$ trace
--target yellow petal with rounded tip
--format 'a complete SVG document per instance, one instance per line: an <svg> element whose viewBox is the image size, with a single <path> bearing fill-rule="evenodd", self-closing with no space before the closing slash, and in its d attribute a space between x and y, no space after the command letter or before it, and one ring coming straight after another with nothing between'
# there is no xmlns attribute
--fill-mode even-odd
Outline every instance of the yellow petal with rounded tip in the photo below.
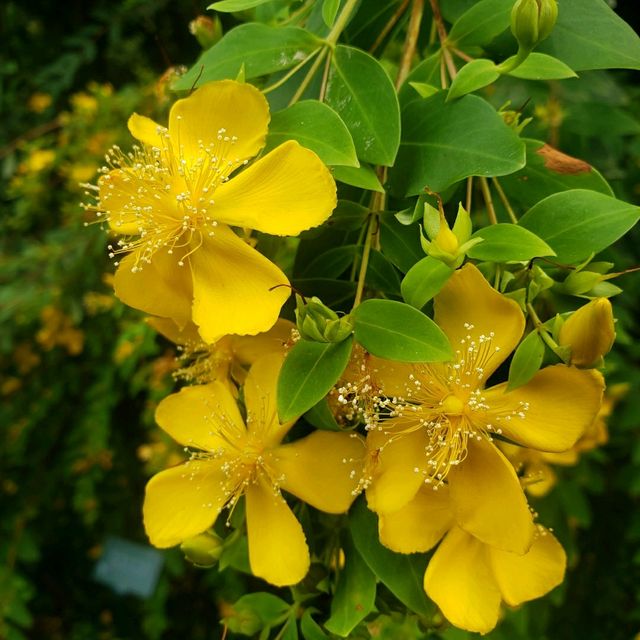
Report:
<svg viewBox="0 0 640 640"><path fill-rule="evenodd" d="M151 147L162 149L165 147L165 137L162 132L166 132L166 128L161 126L151 119L145 116L133 113L128 121L128 126L129 130L134 137L141 142Z"/></svg>
<svg viewBox="0 0 640 640"><path fill-rule="evenodd" d="M294 585L305 577L310 565L309 552L303 530L300 524L278 490L274 488L264 476L260 475L257 481L248 487L245 494L249 557L249 562L253 574L276 586Z"/></svg>
<svg viewBox="0 0 640 640"><path fill-rule="evenodd" d="M270 329L276 321L281 308L290 294L288 279L278 267L247 244L223 224L215 229L215 236L204 238L202 245L189 257L193 276L193 320L198 326L203 340L210 343L227 334L256 334Z"/></svg>
<svg viewBox="0 0 640 640"><path fill-rule="evenodd" d="M405 553L426 552L434 546L454 523L448 489L445 485L436 490L430 487L423 487L409 503L399 510L392 513L381 513L379 519L379 535L381 543L396 552Z"/></svg>
<svg viewBox="0 0 640 640"><path fill-rule="evenodd" d="M321 224L330 216L337 203L335 182L328 170L316 154L292 140L284 143L227 182L219 186L214 193L215 204L210 213L216 220L234 226L246 227L274 235L297 235L302 231Z"/></svg>
<svg viewBox="0 0 640 640"><path fill-rule="evenodd" d="M538 598L546 594L563 581L566 567L566 555L563 548L554 536L547 530L542 527L538 527L538 531L531 548L526 555L521 556L491 548L489 550L490 563L504 601L511 606L515 606L527 601Z"/></svg>
<svg viewBox="0 0 640 640"><path fill-rule="evenodd" d="M270 118L268 104L262 93L252 85L229 80L223 80L203 85L186 98L176 101L170 110L169 131L172 154L190 165L199 160L204 160L216 156L217 164L223 167L223 175L228 175L229 171L257 154L264 145Z"/></svg>
<svg viewBox="0 0 640 640"><path fill-rule="evenodd" d="M434 300L434 320L443 330L449 339L454 351L464 354L473 340L478 345L475 366L482 369L477 379L485 381L509 355L519 342L525 327L524 315L516 302L507 298L492 288L477 268L470 263L455 272ZM491 339L480 346L481 336Z"/></svg>
<svg viewBox="0 0 640 640"><path fill-rule="evenodd" d="M282 424L278 421L276 392L278 378L284 358L283 352L264 356L256 361L251 367L244 383L244 398L247 411L247 426L249 433L257 437L264 446L271 447L278 445L284 436L294 424L297 418Z"/></svg>
<svg viewBox="0 0 640 640"><path fill-rule="evenodd" d="M489 563L487 547L478 540L458 528L454 528L449 532L432 557L427 568L424 579L424 587L427 594L438 606L444 615L454 626L473 632L486 633L492 630L497 624L500 611L501 595Z"/></svg>
<svg viewBox="0 0 640 640"><path fill-rule="evenodd" d="M526 384L512 391L506 391L506 383L483 391L484 401L489 407L484 417L494 430L501 429L503 435L519 444L542 451L559 452L569 449L592 423L596 417L600 407L605 381L597 371L581 370L563 365L554 365L541 370Z"/></svg>
<svg viewBox="0 0 640 640"><path fill-rule="evenodd" d="M158 425L182 445L210 452L230 448L229 441L233 444L234 440L242 438L247 432L235 400L226 386L220 382L213 382L209 384L184 387L178 392L165 397L158 405L155 415Z"/></svg>
<svg viewBox="0 0 640 640"><path fill-rule="evenodd" d="M463 529L485 543L515 553L524 554L531 546L534 533L533 518L528 506L527 501L513 467L501 452L490 442L483 439L469 441L466 458L451 469L448 476L453 512L458 525Z"/></svg>
<svg viewBox="0 0 640 640"><path fill-rule="evenodd" d="M143 508L144 527L152 545L161 548L170 547L204 531L212 525L229 496L226 484L228 476L220 469L224 462L222 458L206 460L196 460L162 471L151 478L147 484Z"/></svg>
<svg viewBox="0 0 640 640"><path fill-rule="evenodd" d="M308 436L289 444L283 445L274 451L274 466L282 475L281 487L317 509L330 513L343 513L348 510L356 496L359 482L362 477L365 451L364 440L359 435L324 431L316 431Z"/></svg>
<svg viewBox="0 0 640 640"><path fill-rule="evenodd" d="M189 266L180 267L177 263L175 256L169 255L163 250L159 250L152 257L150 263L142 263L142 268L134 273L132 269L136 264L136 253L129 254L121 261L114 278L115 295L125 304L153 315L171 318L176 322L179 328L185 326L190 321L193 291Z"/></svg>
<svg viewBox="0 0 640 640"><path fill-rule="evenodd" d="M606 298L596 298L574 312L565 322L562 326L559 333L559 345L571 347L571 364L581 367L590 367L609 352L615 339L615 333L613 311L610 301Z"/></svg>
<svg viewBox="0 0 640 640"><path fill-rule="evenodd" d="M395 437L391 439L383 433L374 430L369 432L367 439L367 447L377 457L377 464L373 476L372 484L366 490L367 503L370 509L378 513L394 512L403 507L412 499L424 482L424 476L421 472L426 466L427 461L425 449L428 443L424 430L415 431Z"/></svg>

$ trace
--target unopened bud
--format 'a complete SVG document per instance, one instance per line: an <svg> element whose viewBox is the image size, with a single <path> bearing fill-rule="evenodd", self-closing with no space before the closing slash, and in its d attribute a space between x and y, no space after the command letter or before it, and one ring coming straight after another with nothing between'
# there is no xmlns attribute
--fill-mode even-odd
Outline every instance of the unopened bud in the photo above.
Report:
<svg viewBox="0 0 640 640"><path fill-rule="evenodd" d="M530 51L540 42L549 36L557 19L558 9L556 0L517 0L513 7L511 14L511 30L522 50Z"/></svg>
<svg viewBox="0 0 640 640"><path fill-rule="evenodd" d="M297 327L303 339L319 342L343 342L353 331L353 324L349 315L340 316L321 302L316 296L304 301L301 296L296 296L296 315Z"/></svg>
<svg viewBox="0 0 640 640"><path fill-rule="evenodd" d="M222 553L223 547L223 540L218 536L212 533L203 533L187 539L179 547L184 554L186 559L198 567L207 568L214 566L218 561Z"/></svg>
<svg viewBox="0 0 640 640"><path fill-rule="evenodd" d="M611 304L607 298L596 298L573 313L564 323L560 329L558 342L562 346L567 346L571 348L570 364L580 367L592 367L605 355L610 351L615 338L614 319Z"/></svg>
<svg viewBox="0 0 640 640"><path fill-rule="evenodd" d="M218 42L222 36L222 27L219 19L216 15L213 18L205 16L199 16L189 23L189 32L194 35L200 45L204 50L208 49Z"/></svg>

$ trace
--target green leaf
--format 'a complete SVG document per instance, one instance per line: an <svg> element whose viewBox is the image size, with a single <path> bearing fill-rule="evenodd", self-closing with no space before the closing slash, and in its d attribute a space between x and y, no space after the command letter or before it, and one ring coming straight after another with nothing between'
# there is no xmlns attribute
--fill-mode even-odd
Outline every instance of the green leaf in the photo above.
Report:
<svg viewBox="0 0 640 640"><path fill-rule="evenodd" d="M428 317L416 309L406 304L390 300L378 300L370 299L360 304L353 313L355 339L368 351L376 356L391 360L406 362L438 362L450 360L454 355L447 338L440 328Z"/></svg>
<svg viewBox="0 0 640 640"><path fill-rule="evenodd" d="M440 88L427 83L415 82L409 82L410 86L416 91L419 97L423 98L427 98L437 93L441 90Z"/></svg>
<svg viewBox="0 0 640 640"><path fill-rule="evenodd" d="M301 274L302 277L308 277L337 278L343 274L352 264L360 251L359 245L345 245L340 247L336 247L321 254L307 264Z"/></svg>
<svg viewBox="0 0 640 640"><path fill-rule="evenodd" d="M273 0L221 0L208 6L206 10L215 10L221 12L234 12L241 11L252 8L271 1Z"/></svg>
<svg viewBox="0 0 640 640"><path fill-rule="evenodd" d="M270 150L289 139L297 140L300 144L316 153L325 164L334 165L359 166L353 141L347 127L335 111L325 104L315 100L305 100L273 114L270 122L265 151Z"/></svg>
<svg viewBox="0 0 640 640"><path fill-rule="evenodd" d="M533 233L518 225L507 223L499 223L480 229L472 235L470 239L481 238L485 240L470 248L467 253L470 258L496 262L519 261L527 261L536 257L549 256L555 255L554 251L542 240Z"/></svg>
<svg viewBox="0 0 640 640"><path fill-rule="evenodd" d="M549 54L563 61L576 71L595 69L619 68L640 69L640 39L630 26L623 20L602 0L563 0L558 3L559 12L556 24L550 36L539 45L538 50Z"/></svg>
<svg viewBox="0 0 640 640"><path fill-rule="evenodd" d="M304 415L304 417L310 424L318 429L333 431L340 431L340 427L336 421L334 416L330 409L326 398L323 398L308 411Z"/></svg>
<svg viewBox="0 0 640 640"><path fill-rule="evenodd" d="M327 222L327 226L336 229L345 229L349 230L360 229L366 223L369 212L368 208L357 203L347 200L339 200L336 208Z"/></svg>
<svg viewBox="0 0 640 640"><path fill-rule="evenodd" d="M395 553L386 548L379 542L377 521L376 517L366 506L365 500L361 498L355 504L349 515L350 528L355 546L368 566L385 585L403 604L416 613L429 618L433 615L435 608L427 599L423 586L423 578L427 563L426 555Z"/></svg>
<svg viewBox="0 0 640 640"><path fill-rule="evenodd" d="M598 253L613 243L634 226L640 217L640 208L597 192L579 189L562 192L549 196L532 207L518 222L521 226L533 232L545 241L556 253L558 261L562 263L575 263L593 253Z"/></svg>
<svg viewBox="0 0 640 640"><path fill-rule="evenodd" d="M441 51L432 54L419 63L411 72L402 85L398 93L399 100L402 107L407 103L417 97L416 91L412 86L414 83L419 85L435 87L438 91L440 88L440 67Z"/></svg>
<svg viewBox="0 0 640 640"><path fill-rule="evenodd" d="M408 272L414 264L425 256L420 244L420 233L417 225L403 225L393 216L384 215L382 219L380 229L380 237L381 247L384 254L390 261L404 273Z"/></svg>
<svg viewBox="0 0 640 640"><path fill-rule="evenodd" d="M300 629L305 640L329 640L329 638L323 631L319 625L312 619L312 609L308 608L303 614L300 623Z"/></svg>
<svg viewBox="0 0 640 640"><path fill-rule="evenodd" d="M413 266L407 273L401 284L401 290L404 300L413 307L420 309L438 293L455 270L434 257L428 256L422 259Z"/></svg>
<svg viewBox="0 0 640 640"><path fill-rule="evenodd" d="M403 134L397 160L390 174L392 192L398 195L417 195L427 187L436 192L441 192L449 186L469 176L499 176L509 174L523 167L525 162L525 146L514 130L507 126L495 110L485 100L473 95L468 95L454 102L446 103L446 91L425 99L419 99L409 103L403 111Z"/></svg>
<svg viewBox="0 0 640 640"><path fill-rule="evenodd" d="M539 370L542 363L545 351L545 345L537 331L531 331L517 347L510 365L509 370L507 390L510 391L527 383L535 374Z"/></svg>
<svg viewBox="0 0 640 640"><path fill-rule="evenodd" d="M331 614L324 627L331 632L342 637L348 637L352 630L373 610L376 593L376 576L362 558L353 543L350 536L345 536L344 546L345 558L345 566L339 577L335 593L331 602Z"/></svg>
<svg viewBox="0 0 640 640"><path fill-rule="evenodd" d="M324 0L322 8L322 16L325 23L328 27L332 26L335 20L338 10L340 6L340 0Z"/></svg>
<svg viewBox="0 0 640 640"><path fill-rule="evenodd" d="M492 41L495 37L504 31L509 27L511 10L514 4L513 0L480 0L459 17L452 26L447 40L457 46L485 45Z"/></svg>
<svg viewBox="0 0 640 640"><path fill-rule="evenodd" d="M372 288L390 295L399 296L401 283L399 275L395 268L387 258L379 251L372 249L370 253L368 266L366 276L366 282L368 286Z"/></svg>
<svg viewBox="0 0 640 640"><path fill-rule="evenodd" d="M384 193L384 189L379 180L376 174L371 167L361 164L361 167L337 166L331 168L335 180L349 185L368 190Z"/></svg>
<svg viewBox="0 0 640 640"><path fill-rule="evenodd" d="M568 65L554 57L543 53L533 52L525 59L525 61L508 74L521 79L536 80L545 80L564 79L578 76Z"/></svg>
<svg viewBox="0 0 640 640"><path fill-rule="evenodd" d="M447 101L460 97L466 94L471 93L494 82L500 77L500 73L496 69L496 65L492 60L479 58L471 61L464 65L454 79L447 96Z"/></svg>
<svg viewBox="0 0 640 640"><path fill-rule="evenodd" d="M235 79L243 64L246 80L293 67L320 46L320 41L306 30L295 27L273 27L258 23L247 23L230 30L219 42L204 52L193 67L173 84L173 90L187 90L213 80Z"/></svg>
<svg viewBox="0 0 640 640"><path fill-rule="evenodd" d="M337 381L345 369L350 357L353 338L349 337L341 343L319 343L301 340L290 350L283 364L278 380L277 397L278 413L281 422L285 422L303 414L310 409L324 397Z"/></svg>
<svg viewBox="0 0 640 640"><path fill-rule="evenodd" d="M546 197L555 193L572 189L586 189L599 192L610 196L614 195L609 185L599 172L586 162L567 155L540 141L528 139L525 141L527 163L525 167L516 173L500 178L500 184L510 199L515 200L525 208L529 208Z"/></svg>
<svg viewBox="0 0 640 640"><path fill-rule="evenodd" d="M385 70L377 60L368 54L356 48L339 45L334 50L325 99L327 103L338 113L347 126L352 136L358 156L361 160L380 165L393 165L400 139L400 115L397 94L391 81Z"/></svg>

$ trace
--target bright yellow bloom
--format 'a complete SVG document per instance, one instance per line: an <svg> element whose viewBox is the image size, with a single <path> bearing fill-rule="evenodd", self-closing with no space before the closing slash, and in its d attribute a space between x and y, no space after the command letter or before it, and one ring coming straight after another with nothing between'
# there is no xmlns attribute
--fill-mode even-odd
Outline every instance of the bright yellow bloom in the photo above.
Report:
<svg viewBox="0 0 640 640"><path fill-rule="evenodd" d="M518 344L526 323L518 304L494 290L474 266L469 264L456 272L435 299L435 320L448 336L456 354L455 360L446 364L408 365L378 360L373 376L388 401L384 403L392 418L373 425L368 435L368 449L378 451L376 469L366 495L370 507L380 513L390 513L405 506L425 484L435 487L449 486L457 525L483 542L507 551L523 554L531 547L535 530L531 513L518 478L511 464L495 445L493 439L496 434L525 447L557 452L569 449L593 421L600 406L604 380L598 372L560 365L550 366L538 372L529 383L509 392L505 383L484 390L485 383Z"/></svg>
<svg viewBox="0 0 640 640"><path fill-rule="evenodd" d="M571 347L571 364L581 367L592 367L604 356L609 352L615 339L614 317L610 301L606 298L596 298L574 312L565 322L562 326L559 333L559 341L560 345Z"/></svg>
<svg viewBox="0 0 640 640"><path fill-rule="evenodd" d="M542 596L563 581L566 564L566 556L564 550L552 534L539 524L535 526L532 543L528 551L522 555L501 550L485 544L455 525L455 506L447 486L436 491L422 487L411 501L395 513L381 515L379 521L380 539L386 546L401 553L424 552L435 546L446 532L446 536L431 559L424 576L424 588L429 596L440 608L447 619L456 626L471 631L486 633L494 628L499 619L501 602L514 606Z"/></svg>
<svg viewBox="0 0 640 640"><path fill-rule="evenodd" d="M282 356L266 356L252 365L244 386L244 398L247 411L246 427L230 390L219 382L188 387L166 398L159 404L156 414L157 423L178 442L194 451L186 464L160 472L148 482L144 504L144 524L151 543L158 547L169 547L209 529L225 506L233 507L241 496L245 497L250 566L254 574L276 585L295 584L305 576L311 561L302 527L281 495L283 489L324 512L342 513L347 511L355 496L364 444L359 436L325 431L317 431L299 440L285 444L281 442L295 421L280 424L276 416L275 388L282 360Z"/></svg>
<svg viewBox="0 0 640 640"><path fill-rule="evenodd" d="M134 114L129 121L129 130L142 144L127 155L115 148L107 155L111 169L104 168L99 184L99 213L105 215L111 228L125 237L110 249L112 254L129 253L119 265L115 278L115 293L124 303L157 316L173 318L182 328L192 319L204 340L210 343L227 334L255 334L271 328L290 292L287 278L278 267L243 241L230 227L241 227L278 235L295 235L328 219L336 203L336 187L330 172L313 152L290 140L248 166L249 160L263 149L270 115L265 97L252 85L226 80L205 85L186 99L178 100L171 109L168 130L147 118Z"/></svg>

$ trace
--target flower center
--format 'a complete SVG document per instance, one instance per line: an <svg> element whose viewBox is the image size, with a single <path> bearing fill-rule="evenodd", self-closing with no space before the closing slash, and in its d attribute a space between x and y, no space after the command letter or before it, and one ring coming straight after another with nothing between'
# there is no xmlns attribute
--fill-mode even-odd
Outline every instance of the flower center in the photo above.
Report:
<svg viewBox="0 0 640 640"><path fill-rule="evenodd" d="M443 399L441 406L443 414L452 415L460 415L464 413L465 408L465 404L459 397L452 393Z"/></svg>

